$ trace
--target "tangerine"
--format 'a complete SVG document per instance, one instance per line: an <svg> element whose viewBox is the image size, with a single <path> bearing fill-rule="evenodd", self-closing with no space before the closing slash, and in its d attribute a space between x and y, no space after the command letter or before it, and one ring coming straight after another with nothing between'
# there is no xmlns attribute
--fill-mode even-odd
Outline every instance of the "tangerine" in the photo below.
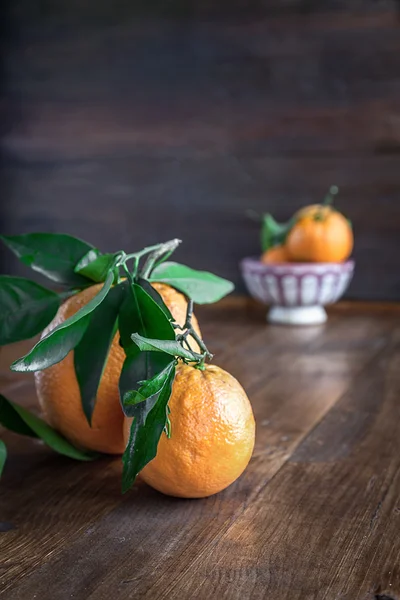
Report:
<svg viewBox="0 0 400 600"><path fill-rule="evenodd" d="M354 242L352 229L348 220L339 212L329 206L313 205L303 209L297 213L298 219L289 232L286 241L287 252L290 260L304 262L342 262L348 259L352 251Z"/></svg>
<svg viewBox="0 0 400 600"><path fill-rule="evenodd" d="M261 258L261 262L265 264L277 264L290 262L289 256L285 245L277 245L267 250L262 254Z"/></svg>
<svg viewBox="0 0 400 600"><path fill-rule="evenodd" d="M156 457L144 467L140 474L141 478L149 485L162 493L176 497L197 498L210 496L224 489L236 480L242 473L250 460L254 446L255 432L255 423L251 405L245 392L234 376L214 365L206 365L204 370L180 363L177 367L169 405L170 409L171 435L169 439L164 433L160 438ZM125 441L128 442L132 418L126 418L124 427Z"/></svg>
<svg viewBox="0 0 400 600"><path fill-rule="evenodd" d="M97 394L97 399L92 418L92 426L89 425L83 412L79 387L75 373L73 351L68 354L62 361L46 369L35 373L35 383L40 405L49 424L60 432L75 445L82 448L112 454L122 454L124 450L123 429L124 416L120 404L118 384L121 371L125 358L125 354L119 343L119 334L117 333L113 340ZM56 327L74 314L94 297L101 289L102 283L90 287L69 298L62 304L53 320L42 333L42 338ZM185 296L168 285L160 283L152 283L153 287L158 291L177 323L183 327L186 317L187 302ZM196 332L200 335L197 319L193 317L192 324ZM191 346L196 350L194 341Z"/></svg>

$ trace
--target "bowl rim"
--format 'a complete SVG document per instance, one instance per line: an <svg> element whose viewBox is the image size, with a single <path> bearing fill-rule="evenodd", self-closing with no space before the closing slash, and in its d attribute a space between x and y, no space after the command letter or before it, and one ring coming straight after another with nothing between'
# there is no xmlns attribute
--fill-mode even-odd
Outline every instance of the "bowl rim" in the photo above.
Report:
<svg viewBox="0 0 400 600"><path fill-rule="evenodd" d="M328 270L334 268L335 270L342 269L345 271L352 271L355 266L355 260L351 258L343 262L321 262L317 263L307 262L293 262L269 264L262 263L258 256L249 256L241 259L240 264L241 269L246 269L247 267L251 267L256 270L267 272L274 272L287 270L294 271L315 270L320 271L324 269Z"/></svg>

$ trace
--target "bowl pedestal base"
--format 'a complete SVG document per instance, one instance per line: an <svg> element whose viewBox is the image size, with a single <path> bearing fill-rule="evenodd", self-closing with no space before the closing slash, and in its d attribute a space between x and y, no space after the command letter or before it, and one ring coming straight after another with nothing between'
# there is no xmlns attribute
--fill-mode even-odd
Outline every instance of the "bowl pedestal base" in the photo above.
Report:
<svg viewBox="0 0 400 600"><path fill-rule="evenodd" d="M322 306L314 305L316 306L291 307L275 306L271 307L267 315L267 321L275 324L298 325L314 325L324 323L327 319L327 314L325 310Z"/></svg>

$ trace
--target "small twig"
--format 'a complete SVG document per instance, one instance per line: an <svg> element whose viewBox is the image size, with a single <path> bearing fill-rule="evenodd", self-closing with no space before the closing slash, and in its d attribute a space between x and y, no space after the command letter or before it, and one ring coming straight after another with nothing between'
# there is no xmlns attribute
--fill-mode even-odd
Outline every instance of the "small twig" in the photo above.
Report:
<svg viewBox="0 0 400 600"><path fill-rule="evenodd" d="M193 307L194 303L192 299L188 299L187 310L186 314L185 327L186 328L188 329L192 327L191 320L192 322L193 311Z"/></svg>
<svg viewBox="0 0 400 600"><path fill-rule="evenodd" d="M170 255L178 246L182 241L176 238L161 245L157 248L148 256L144 265L141 271L140 276L145 279L148 278L157 260L166 254Z"/></svg>
<svg viewBox="0 0 400 600"><path fill-rule="evenodd" d="M208 350L204 342L203 341L194 329L192 325L193 309L193 300L188 298L188 303L187 307L186 318L184 326L185 331L183 335L185 340L190 336L195 340L204 355L203 362L205 357L212 361L213 356Z"/></svg>
<svg viewBox="0 0 400 600"><path fill-rule="evenodd" d="M323 206L328 206L332 204L334 200L334 197L339 193L339 189L337 185L332 185L329 190L327 195L326 195L324 200L322 203Z"/></svg>
<svg viewBox="0 0 400 600"><path fill-rule="evenodd" d="M192 352L194 352L186 335L185 335L182 340L183 344L185 344L188 350Z"/></svg>

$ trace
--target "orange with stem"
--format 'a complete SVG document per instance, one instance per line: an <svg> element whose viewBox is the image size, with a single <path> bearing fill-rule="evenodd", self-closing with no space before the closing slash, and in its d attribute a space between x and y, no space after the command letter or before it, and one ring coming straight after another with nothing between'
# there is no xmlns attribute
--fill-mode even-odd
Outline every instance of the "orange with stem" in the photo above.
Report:
<svg viewBox="0 0 400 600"><path fill-rule="evenodd" d="M286 248L290 260L301 262L342 262L348 259L352 251L354 242L351 224L342 214L334 209L332 205L334 197L338 192L337 186L332 186L323 204L310 206L303 209L296 214L297 220L289 232L286 239Z"/></svg>

